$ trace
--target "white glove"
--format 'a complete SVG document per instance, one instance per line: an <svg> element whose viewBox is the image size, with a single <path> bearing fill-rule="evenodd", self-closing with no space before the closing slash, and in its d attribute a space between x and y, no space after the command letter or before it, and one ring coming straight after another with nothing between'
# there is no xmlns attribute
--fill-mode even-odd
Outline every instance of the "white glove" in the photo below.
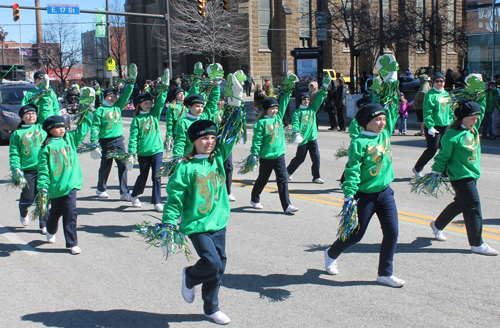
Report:
<svg viewBox="0 0 500 328"><path fill-rule="evenodd" d="M161 78L161 80L162 84L167 85L169 85L170 81L170 71L169 69L165 69L163 74Z"/></svg>
<svg viewBox="0 0 500 328"><path fill-rule="evenodd" d="M232 106L237 106L238 108L241 104L241 100L239 100L243 98L243 88L235 74L229 74L227 78L229 80L230 78L232 83L231 86L231 90L230 94L231 94L228 98L228 104Z"/></svg>
<svg viewBox="0 0 500 328"><path fill-rule="evenodd" d="M440 132L433 128L430 129L428 129L428 134L433 136L434 137Z"/></svg>
<svg viewBox="0 0 500 328"><path fill-rule="evenodd" d="M102 156L101 150L98 148L94 149L90 154L91 154L91 158L94 159L100 159Z"/></svg>
<svg viewBox="0 0 500 328"><path fill-rule="evenodd" d="M300 144L303 140L303 138L301 134L299 132L293 141L294 144Z"/></svg>
<svg viewBox="0 0 500 328"><path fill-rule="evenodd" d="M129 68L129 78L132 79L136 79L138 74L137 65L133 63L132 63Z"/></svg>
<svg viewBox="0 0 500 328"><path fill-rule="evenodd" d="M133 168L135 161L135 157L133 156L129 156L128 160L127 158L126 169L129 171L131 171Z"/></svg>

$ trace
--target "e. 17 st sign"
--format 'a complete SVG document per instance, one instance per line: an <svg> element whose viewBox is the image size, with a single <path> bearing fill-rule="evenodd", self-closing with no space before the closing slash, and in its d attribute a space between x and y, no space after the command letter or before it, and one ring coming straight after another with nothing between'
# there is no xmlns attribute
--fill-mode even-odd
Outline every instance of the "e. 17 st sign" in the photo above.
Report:
<svg viewBox="0 0 500 328"><path fill-rule="evenodd" d="M47 4L47 13L50 14L80 14L80 12L79 5L69 4Z"/></svg>

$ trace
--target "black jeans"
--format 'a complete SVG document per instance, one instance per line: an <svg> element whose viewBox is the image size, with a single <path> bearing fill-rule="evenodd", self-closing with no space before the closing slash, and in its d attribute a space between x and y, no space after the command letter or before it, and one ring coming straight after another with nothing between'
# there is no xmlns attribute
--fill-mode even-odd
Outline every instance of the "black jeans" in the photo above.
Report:
<svg viewBox="0 0 500 328"><path fill-rule="evenodd" d="M344 241L338 239L333 243L328 251L328 256L335 259L347 248L355 244L361 240L365 233L372 216L376 213L380 223L383 235L380 251L378 274L380 276L391 276L393 272L393 260L396 249L398 236L398 215L394 197L394 192L389 185L387 188L380 192L376 193L366 193L358 192L353 198L358 199L357 208L359 227L350 237Z"/></svg>
<svg viewBox="0 0 500 328"><path fill-rule="evenodd" d="M251 201L255 203L260 202L260 195L268 181L271 174L274 169L276 178L280 200L284 212L290 204L288 188L288 183L286 173L286 165L284 155L282 155L275 159L267 159L259 158L259 174L252 190L251 195Z"/></svg>
<svg viewBox="0 0 500 328"><path fill-rule="evenodd" d="M145 187L149 173L150 167L152 172L152 191L151 204L161 204L161 180L156 179L156 175L160 168L162 161L163 153L158 153L151 156L138 156L138 158L140 173L136 181L132 192L132 196L136 197L144 192Z"/></svg>
<svg viewBox="0 0 500 328"><path fill-rule="evenodd" d="M73 189L65 196L51 199L51 206L47 223L47 232L51 234L56 234L58 230L58 222L60 217L63 216L63 229L67 248L73 247L78 245L77 232L76 198L77 190Z"/></svg>
<svg viewBox="0 0 500 328"><path fill-rule="evenodd" d="M32 204L34 200L38 193L37 187L37 183L38 171L34 170L27 170L23 172L24 176L27 181L28 185L24 188L22 190L19 201L19 206L20 216L24 218L28 215L28 209ZM46 226L46 221L48 216L45 216L45 218L39 218L39 227L42 228Z"/></svg>
<svg viewBox="0 0 500 328"><path fill-rule="evenodd" d="M103 192L107 190L106 184L113 164L113 160L111 157L110 159L106 158L107 153L112 150L120 151L126 153L126 150L124 144L124 136L119 136L121 137L113 138L99 139L99 142L102 149L102 154L100 166L98 176L98 180L97 191ZM129 191L127 185L127 179L126 160L115 160L118 168L118 175L120 190L120 194L127 194Z"/></svg>
<svg viewBox="0 0 500 328"><path fill-rule="evenodd" d="M435 126L434 129L440 132L435 135L436 136L429 135L427 127L424 128L424 131L427 145L427 149L422 153L420 157L417 161L414 167L417 172L421 172L424 168L427 163L432 159L440 147L441 143L440 144L441 137L445 134L443 133L447 132L450 126Z"/></svg>
<svg viewBox="0 0 500 328"><path fill-rule="evenodd" d="M443 210L435 221L435 225L437 229L442 230L459 214L463 214L465 224L469 243L470 246L479 246L483 244L482 235L482 214L480 200L476 183L472 177L460 180L450 181L455 191L456 195L452 203L451 203Z"/></svg>
<svg viewBox="0 0 500 328"><path fill-rule="evenodd" d="M297 147L297 151L295 157L291 161L287 168L288 175L292 175L296 170L304 161L308 152L309 152L312 163L311 170L312 175L314 180L320 177L320 155L317 140L307 142L306 144Z"/></svg>
<svg viewBox="0 0 500 328"><path fill-rule="evenodd" d="M218 294L223 274L225 270L227 259L225 251L226 235L226 227L220 230L215 232L196 233L189 236L197 253L200 258L195 264L186 270L186 287L191 288L202 283L202 298L204 302L204 314L211 315L219 310L218 303Z"/></svg>

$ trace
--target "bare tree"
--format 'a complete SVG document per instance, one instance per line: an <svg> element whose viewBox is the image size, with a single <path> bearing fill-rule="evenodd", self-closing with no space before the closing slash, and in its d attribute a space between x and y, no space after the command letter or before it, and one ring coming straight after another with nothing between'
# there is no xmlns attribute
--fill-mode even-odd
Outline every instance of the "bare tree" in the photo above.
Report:
<svg viewBox="0 0 500 328"><path fill-rule="evenodd" d="M42 44L40 51L40 60L42 68L53 71L60 81L64 85L70 73L71 69L81 62L81 56L82 54L80 42L80 34L75 31L75 25L67 21L67 16L58 15L53 19L49 19L48 23L44 27L44 44Z"/></svg>
<svg viewBox="0 0 500 328"><path fill-rule="evenodd" d="M125 16L111 15L110 18L110 52L110 56L115 60L116 64L116 71L120 78L125 76L124 68L127 64L127 46L125 24ZM123 0L114 0L111 6L111 11L121 12L125 10L124 9Z"/></svg>
<svg viewBox="0 0 500 328"><path fill-rule="evenodd" d="M175 14L171 16L171 30L176 32L172 34L172 49L174 53L183 54L204 55L214 63L216 55L223 56L240 57L248 54L248 35L244 27L245 18L235 10L228 12L223 9L221 0L207 2L205 8L205 17L200 15L198 7L198 2L193 0L173 0L171 3ZM155 33L162 47L166 48L165 30ZM232 8L236 9L241 0L233 0L231 3Z"/></svg>

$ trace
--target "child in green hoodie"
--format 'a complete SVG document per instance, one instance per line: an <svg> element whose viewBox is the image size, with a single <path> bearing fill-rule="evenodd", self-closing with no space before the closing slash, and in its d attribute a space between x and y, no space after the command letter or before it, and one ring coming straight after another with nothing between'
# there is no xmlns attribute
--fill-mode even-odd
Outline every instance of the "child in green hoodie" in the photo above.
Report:
<svg viewBox="0 0 500 328"><path fill-rule="evenodd" d="M38 180L37 187L39 192L51 198L51 206L47 222L47 232L46 236L49 243L55 243L59 218L63 216L63 226L66 243L66 247L71 249L73 255L80 254L81 250L78 245L77 232L76 191L81 189L83 179L82 172L76 149L84 139L90 130L92 124L90 107L95 102L94 90L90 88L83 88L81 102L84 106L81 112L85 113L75 131L66 132L64 125L64 118L60 116L51 116L44 121L43 126L47 136L41 147L38 163ZM49 97L42 97L40 107L44 106Z"/></svg>
<svg viewBox="0 0 500 328"><path fill-rule="evenodd" d="M46 137L46 132L43 130L42 125L46 118L52 114L52 108L46 100L47 95L43 95L44 101L38 104L41 105L39 113L37 105L31 104L27 104L21 107L19 114L21 121L19 128L13 132L9 142L9 153L10 169L13 175L17 173L22 175L26 181L26 185L22 189L19 201L20 221L23 226L27 226L30 220L28 216L28 209L38 193L36 188L38 176L38 156L41 144ZM47 75L44 77L40 77L40 83L37 90L48 90L48 83L49 79ZM43 235L46 234L45 220L42 219L38 221Z"/></svg>
<svg viewBox="0 0 500 328"><path fill-rule="evenodd" d="M475 102L466 102L454 111L456 119L449 130L442 138L442 145L432 167L433 173L441 174L447 171L452 186L455 191L455 199L441 213L435 221L431 222L431 227L437 240L443 241L447 239L441 231L459 214L463 214L469 243L472 252L485 255L499 255L497 251L482 241L482 217L480 200L477 188L477 181L481 173L480 165L481 153L481 147L478 129L484 116L484 109Z"/></svg>

